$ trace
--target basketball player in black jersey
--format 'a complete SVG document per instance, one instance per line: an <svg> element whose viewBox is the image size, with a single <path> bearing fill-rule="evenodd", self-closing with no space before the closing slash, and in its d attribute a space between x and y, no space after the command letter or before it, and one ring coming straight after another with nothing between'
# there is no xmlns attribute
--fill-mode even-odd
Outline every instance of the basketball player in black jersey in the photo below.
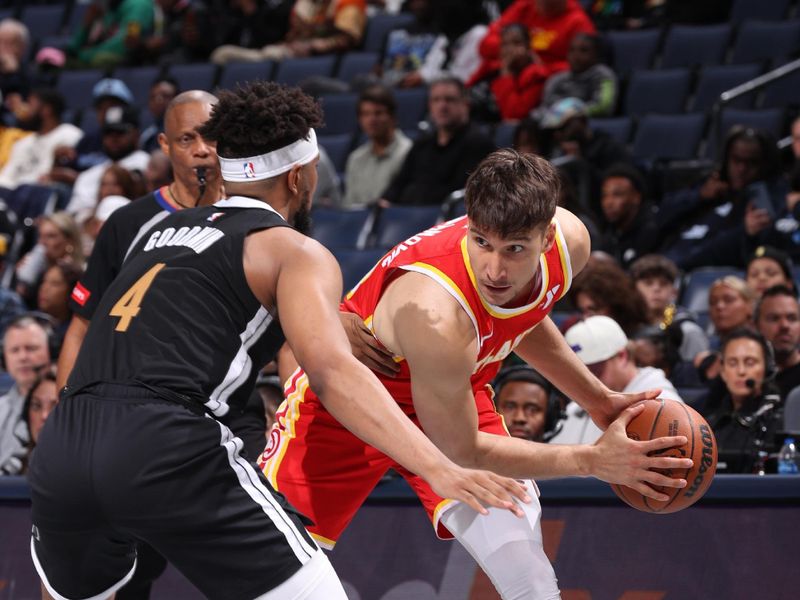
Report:
<svg viewBox="0 0 800 600"><path fill-rule="evenodd" d="M462 469L450 462L405 416L366 367L355 361L336 312L342 289L338 264L324 248L289 226L306 216L316 184L317 147L313 128L322 121L317 104L298 90L269 83L253 83L234 92L224 92L200 135L216 142L229 198L211 206L173 213L148 232L137 244L98 305L61 402L44 427L30 470L32 497L32 555L47 598L107 598L129 579L136 567L134 538L141 539L155 547L210 599L342 599L347 598L328 561L302 527L301 519L269 485L257 467L240 456L242 442L217 420L246 400L259 365L267 363L286 339L327 408L352 431L431 483L438 495L463 501L485 514L482 503L521 512L514 499L528 500L517 482L485 472Z"/></svg>

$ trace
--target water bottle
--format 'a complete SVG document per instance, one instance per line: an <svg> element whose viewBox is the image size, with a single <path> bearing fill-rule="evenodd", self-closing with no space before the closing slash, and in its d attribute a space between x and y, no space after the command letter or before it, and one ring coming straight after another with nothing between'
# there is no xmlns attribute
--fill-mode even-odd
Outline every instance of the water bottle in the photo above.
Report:
<svg viewBox="0 0 800 600"><path fill-rule="evenodd" d="M778 474L798 474L798 466L796 461L797 455L797 450L794 438L792 437L786 437L784 444L781 448L778 457Z"/></svg>

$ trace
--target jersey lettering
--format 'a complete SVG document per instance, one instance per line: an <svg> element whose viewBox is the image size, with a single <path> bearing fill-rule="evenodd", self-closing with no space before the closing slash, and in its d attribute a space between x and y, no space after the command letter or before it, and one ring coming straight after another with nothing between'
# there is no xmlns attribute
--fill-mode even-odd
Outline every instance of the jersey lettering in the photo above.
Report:
<svg viewBox="0 0 800 600"><path fill-rule="evenodd" d="M187 227L181 227L177 230L171 227L166 228L162 231L156 231L151 234L144 248L145 253L156 248L179 246L187 247L199 254L221 239L225 235L222 231L212 227L205 227L195 226L191 228Z"/></svg>

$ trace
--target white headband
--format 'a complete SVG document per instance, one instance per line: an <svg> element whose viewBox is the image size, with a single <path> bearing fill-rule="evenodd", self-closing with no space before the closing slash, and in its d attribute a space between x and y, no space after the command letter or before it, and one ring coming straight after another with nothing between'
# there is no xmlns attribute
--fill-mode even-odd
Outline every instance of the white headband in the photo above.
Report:
<svg viewBox="0 0 800 600"><path fill-rule="evenodd" d="M239 158L226 158L218 156L223 180L230 182L246 182L263 180L271 178L288 171L296 165L304 165L312 161L319 153L315 131L311 128L306 139L302 138L286 146L258 156Z"/></svg>

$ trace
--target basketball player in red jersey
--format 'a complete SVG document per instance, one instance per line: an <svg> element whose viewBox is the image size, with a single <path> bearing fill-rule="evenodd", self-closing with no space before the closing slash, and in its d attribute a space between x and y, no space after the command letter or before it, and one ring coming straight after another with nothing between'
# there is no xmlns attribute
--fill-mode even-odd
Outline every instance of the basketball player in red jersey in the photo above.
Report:
<svg viewBox="0 0 800 600"><path fill-rule="evenodd" d="M486 158L471 176L466 187L467 217L444 223L407 240L388 253L347 296L342 308L359 316L400 365L397 377L378 376L402 409L449 456L462 465L478 466L517 478L591 475L608 482L622 482L653 498L667 498L650 486L683 487L687 483L650 470L689 467L691 460L647 455L686 442L683 436L639 442L628 439L624 428L642 407L626 407L659 392L623 396L608 389L579 362L547 314L568 289L574 275L584 267L589 255L589 233L574 215L556 207L559 178L545 159L501 149ZM420 497L440 537L456 537L486 571L503 598L559 598L555 575L542 547L539 500L525 506L525 521L491 508L488 515L474 516L461 504L437 497L426 483L351 434L332 417L309 390L305 374L298 369L287 384L287 398L280 410L261 463L270 482L316 524L308 529L322 545L331 548L364 499L390 466L402 474ZM607 432L594 446L552 446L511 438L493 405L489 385L504 358L514 350L570 397L577 400ZM533 482L528 482L532 498L537 496Z"/></svg>

